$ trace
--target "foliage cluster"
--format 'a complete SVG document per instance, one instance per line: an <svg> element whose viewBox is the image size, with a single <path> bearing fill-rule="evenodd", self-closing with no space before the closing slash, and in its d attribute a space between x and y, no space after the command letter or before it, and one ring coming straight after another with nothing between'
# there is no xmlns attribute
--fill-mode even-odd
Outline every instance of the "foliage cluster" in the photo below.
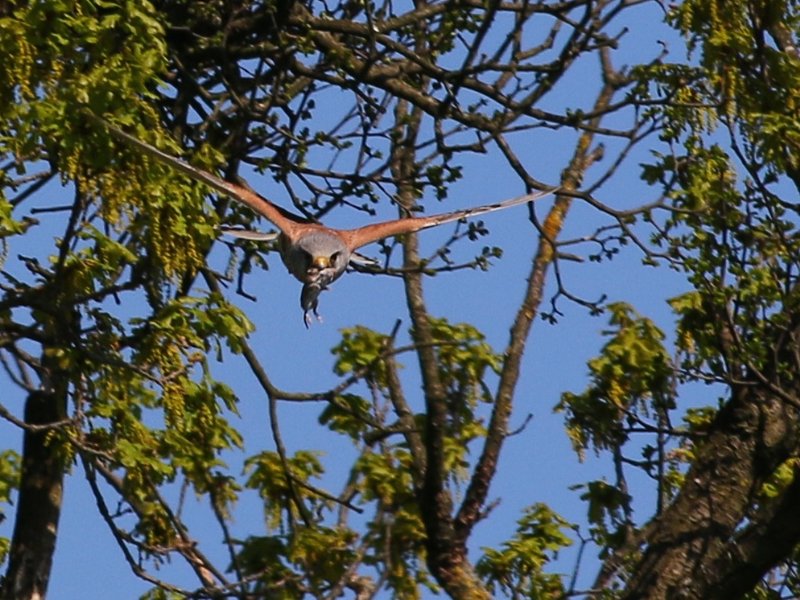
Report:
<svg viewBox="0 0 800 600"><path fill-rule="evenodd" d="M662 13L686 45L623 68L626 26L641 2L271 2L59 0L0 4L0 45L12 59L0 62L0 366L24 409L0 400L2 426L23 432L23 448L0 448L0 523L15 513L13 539L0 538L0 558L8 567L0 598L43 596L52 562L65 472L81 473L132 572L152 586L146 597L329 598L421 597L434 591L455 598L562 598L594 594L623 598L776 598L798 596L800 408L800 305L798 301L800 152L800 16L794 3L777 0L734 2L688 0ZM507 316L508 345L498 350L476 326L429 313L423 292L428 275L489 267L503 252L489 245L463 259L463 249L489 232L481 222L458 228L426 257L413 236L382 243L380 275L402 279L410 326L384 333L354 324L332 349L336 386L318 393L281 390L247 339L255 326L231 298L254 270L269 265L271 248L217 242L220 224L251 227L254 216L111 137L89 114L99 115L159 148L235 180L247 165L268 174L296 211L312 221L344 209L374 216L392 202L401 214L426 210L425 196L443 200L463 177L467 158L490 154L526 192L547 185L527 140L546 132L564 136L558 195L548 206L529 208L532 248L525 293ZM490 489L511 431L523 360L537 315L557 324L566 301L608 317L605 343L589 364L585 391L564 393L556 407L580 460L591 450L607 462L610 474L574 486L587 506L584 526L575 525L532 496L509 539L492 548L475 549L474 528L494 511ZM623 301L590 301L572 290L571 262L590 269L624 250L640 251L644 264L678 271L690 290L670 300L677 327L660 326ZM351 458L340 492L330 492L328 458L311 447L289 453L283 442L277 406L289 402L319 403L316 427L346 441ZM259 382L270 418L273 447L250 453L235 422L239 405L235 383L221 378L216 363L241 360ZM657 198L647 203L607 202L608 190L645 150L650 158L636 173ZM231 532L244 497L258 497L265 518L242 537ZM183 513L190 495L201 501L217 538L191 529ZM569 239L573 206L592 209L590 228ZM597 552L597 575L589 585L578 575L588 548ZM579 550L571 578L553 563L571 545ZM574 77L590 61L597 75L576 94ZM688 406L685 393L705 383L712 399ZM170 579L175 561L194 573L189 585ZM213 252L226 252L230 268L223 274L210 267ZM203 549L221 541L227 560L215 562ZM652 501L629 481L652 481ZM552 109L556 92L566 105Z"/></svg>

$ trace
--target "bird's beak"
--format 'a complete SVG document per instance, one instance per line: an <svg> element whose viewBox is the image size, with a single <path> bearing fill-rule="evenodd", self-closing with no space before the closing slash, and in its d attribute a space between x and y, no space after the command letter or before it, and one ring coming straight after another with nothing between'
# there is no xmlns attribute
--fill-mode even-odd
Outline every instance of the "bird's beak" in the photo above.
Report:
<svg viewBox="0 0 800 600"><path fill-rule="evenodd" d="M330 267L330 258L326 256L315 256L312 261L312 266L320 270L325 269Z"/></svg>

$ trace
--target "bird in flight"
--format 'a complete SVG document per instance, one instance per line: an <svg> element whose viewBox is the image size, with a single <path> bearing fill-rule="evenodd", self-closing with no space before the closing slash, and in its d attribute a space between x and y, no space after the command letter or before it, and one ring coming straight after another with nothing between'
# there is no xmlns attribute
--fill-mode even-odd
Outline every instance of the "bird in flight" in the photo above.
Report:
<svg viewBox="0 0 800 600"><path fill-rule="evenodd" d="M343 274L351 260L358 262L356 250L370 243L389 237L413 232L531 202L555 192L560 188L554 188L487 205L430 216L410 217L376 223L353 229L335 229L304 219L282 208L246 187L223 179L160 150L112 125L103 119L92 115L93 120L100 122L116 138L135 147L216 191L244 204L274 224L279 231L277 238L280 255L289 272L303 284L300 301L306 327L311 323L310 312L319 319L317 311L319 296L329 285ZM226 230L231 234L246 239L267 240L275 236L257 232L238 230Z"/></svg>

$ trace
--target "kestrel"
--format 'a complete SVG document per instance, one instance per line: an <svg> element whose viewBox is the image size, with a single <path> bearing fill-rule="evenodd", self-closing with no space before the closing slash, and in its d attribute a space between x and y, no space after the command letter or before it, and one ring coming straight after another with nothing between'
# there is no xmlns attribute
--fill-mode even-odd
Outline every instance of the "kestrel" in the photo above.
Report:
<svg viewBox="0 0 800 600"><path fill-rule="evenodd" d="M417 231L534 201L555 192L558 187L479 207L429 216L402 218L344 230L331 228L302 218L280 207L248 188L226 180L197 168L142 141L93 115L94 119L100 122L117 138L138 148L162 162L205 184L216 191L244 204L274 224L279 231L277 238L280 255L289 272L303 284L300 301L306 327L310 326L312 312L319 320L317 310L320 293L343 274L351 260L357 261L356 250L370 243L389 237ZM274 235L238 230L227 230L233 235L248 239L274 239Z"/></svg>

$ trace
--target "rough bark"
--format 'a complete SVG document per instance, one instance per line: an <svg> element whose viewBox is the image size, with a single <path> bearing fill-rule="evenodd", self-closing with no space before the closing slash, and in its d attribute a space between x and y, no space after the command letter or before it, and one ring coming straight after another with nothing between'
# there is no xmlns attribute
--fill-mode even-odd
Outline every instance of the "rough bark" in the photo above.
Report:
<svg viewBox="0 0 800 600"><path fill-rule="evenodd" d="M10 546L8 567L0 591L0 600L41 600L46 596L57 538L62 501L65 460L63 429L67 424L67 400L70 389L72 359L76 356L70 349L78 343L79 317L69 301L64 298L71 286L69 269L64 268L63 260L58 263L51 282L30 298L40 315L43 344L37 367L39 376L38 389L33 389L33 382L29 383L31 391L26 400L24 412L25 426L23 437L22 463L15 524ZM69 221L64 238L65 244L69 243L75 224L74 218Z"/></svg>
<svg viewBox="0 0 800 600"><path fill-rule="evenodd" d="M746 591L752 590L768 571L781 561L792 554L800 539L800 521L797 517L797 508L800 504L800 471L796 466L794 470L794 481L776 501L772 502L753 520L753 524L737 534L728 551L716 559L709 570L712 576L716 575L709 588L709 598L713 600L733 599L743 597Z"/></svg>
<svg viewBox="0 0 800 600"><path fill-rule="evenodd" d="M797 483L793 483L777 501L762 497L763 486L786 460L796 455L800 438L797 425L800 410L786 393L787 386L768 385L753 379L733 385L730 399L717 415L706 438L697 448L697 458L686 476L685 483L675 501L647 527L644 552L632 570L633 575L626 588L625 598L680 599L727 599L741 596L800 541L800 527L791 522L785 505L798 495ZM782 516L787 525L772 543L777 523L765 517L771 514ZM762 506L761 519L752 507ZM794 396L800 382L793 382Z"/></svg>
<svg viewBox="0 0 800 600"><path fill-rule="evenodd" d="M49 581L62 503L64 468L62 453L50 427L35 427L25 431L23 443L23 460L15 524L9 556L9 563L0 596L5 600L37 600L45 597ZM50 387L30 394L26 402L25 418L27 425L44 426L61 421L65 415L66 385L55 380Z"/></svg>
<svg viewBox="0 0 800 600"><path fill-rule="evenodd" d="M422 274L412 268L404 277L407 302L412 321L414 341L418 346L418 355L426 404L424 473L417 492L422 520L426 531L427 564L433 576L451 598L467 600L488 600L490 596L475 573L468 557L466 543L456 538L453 514L453 500L446 484L448 475L445 465L445 441L447 418L447 405L445 391L439 376L437 353L423 296ZM415 201L413 186L415 164L414 144L421 114L418 109L406 114L407 104L400 102L397 109L397 121L409 123L398 138L393 152L392 173L398 184L398 198L403 205L412 206ZM417 237L411 233L403 243L404 263L412 267L419 263Z"/></svg>

